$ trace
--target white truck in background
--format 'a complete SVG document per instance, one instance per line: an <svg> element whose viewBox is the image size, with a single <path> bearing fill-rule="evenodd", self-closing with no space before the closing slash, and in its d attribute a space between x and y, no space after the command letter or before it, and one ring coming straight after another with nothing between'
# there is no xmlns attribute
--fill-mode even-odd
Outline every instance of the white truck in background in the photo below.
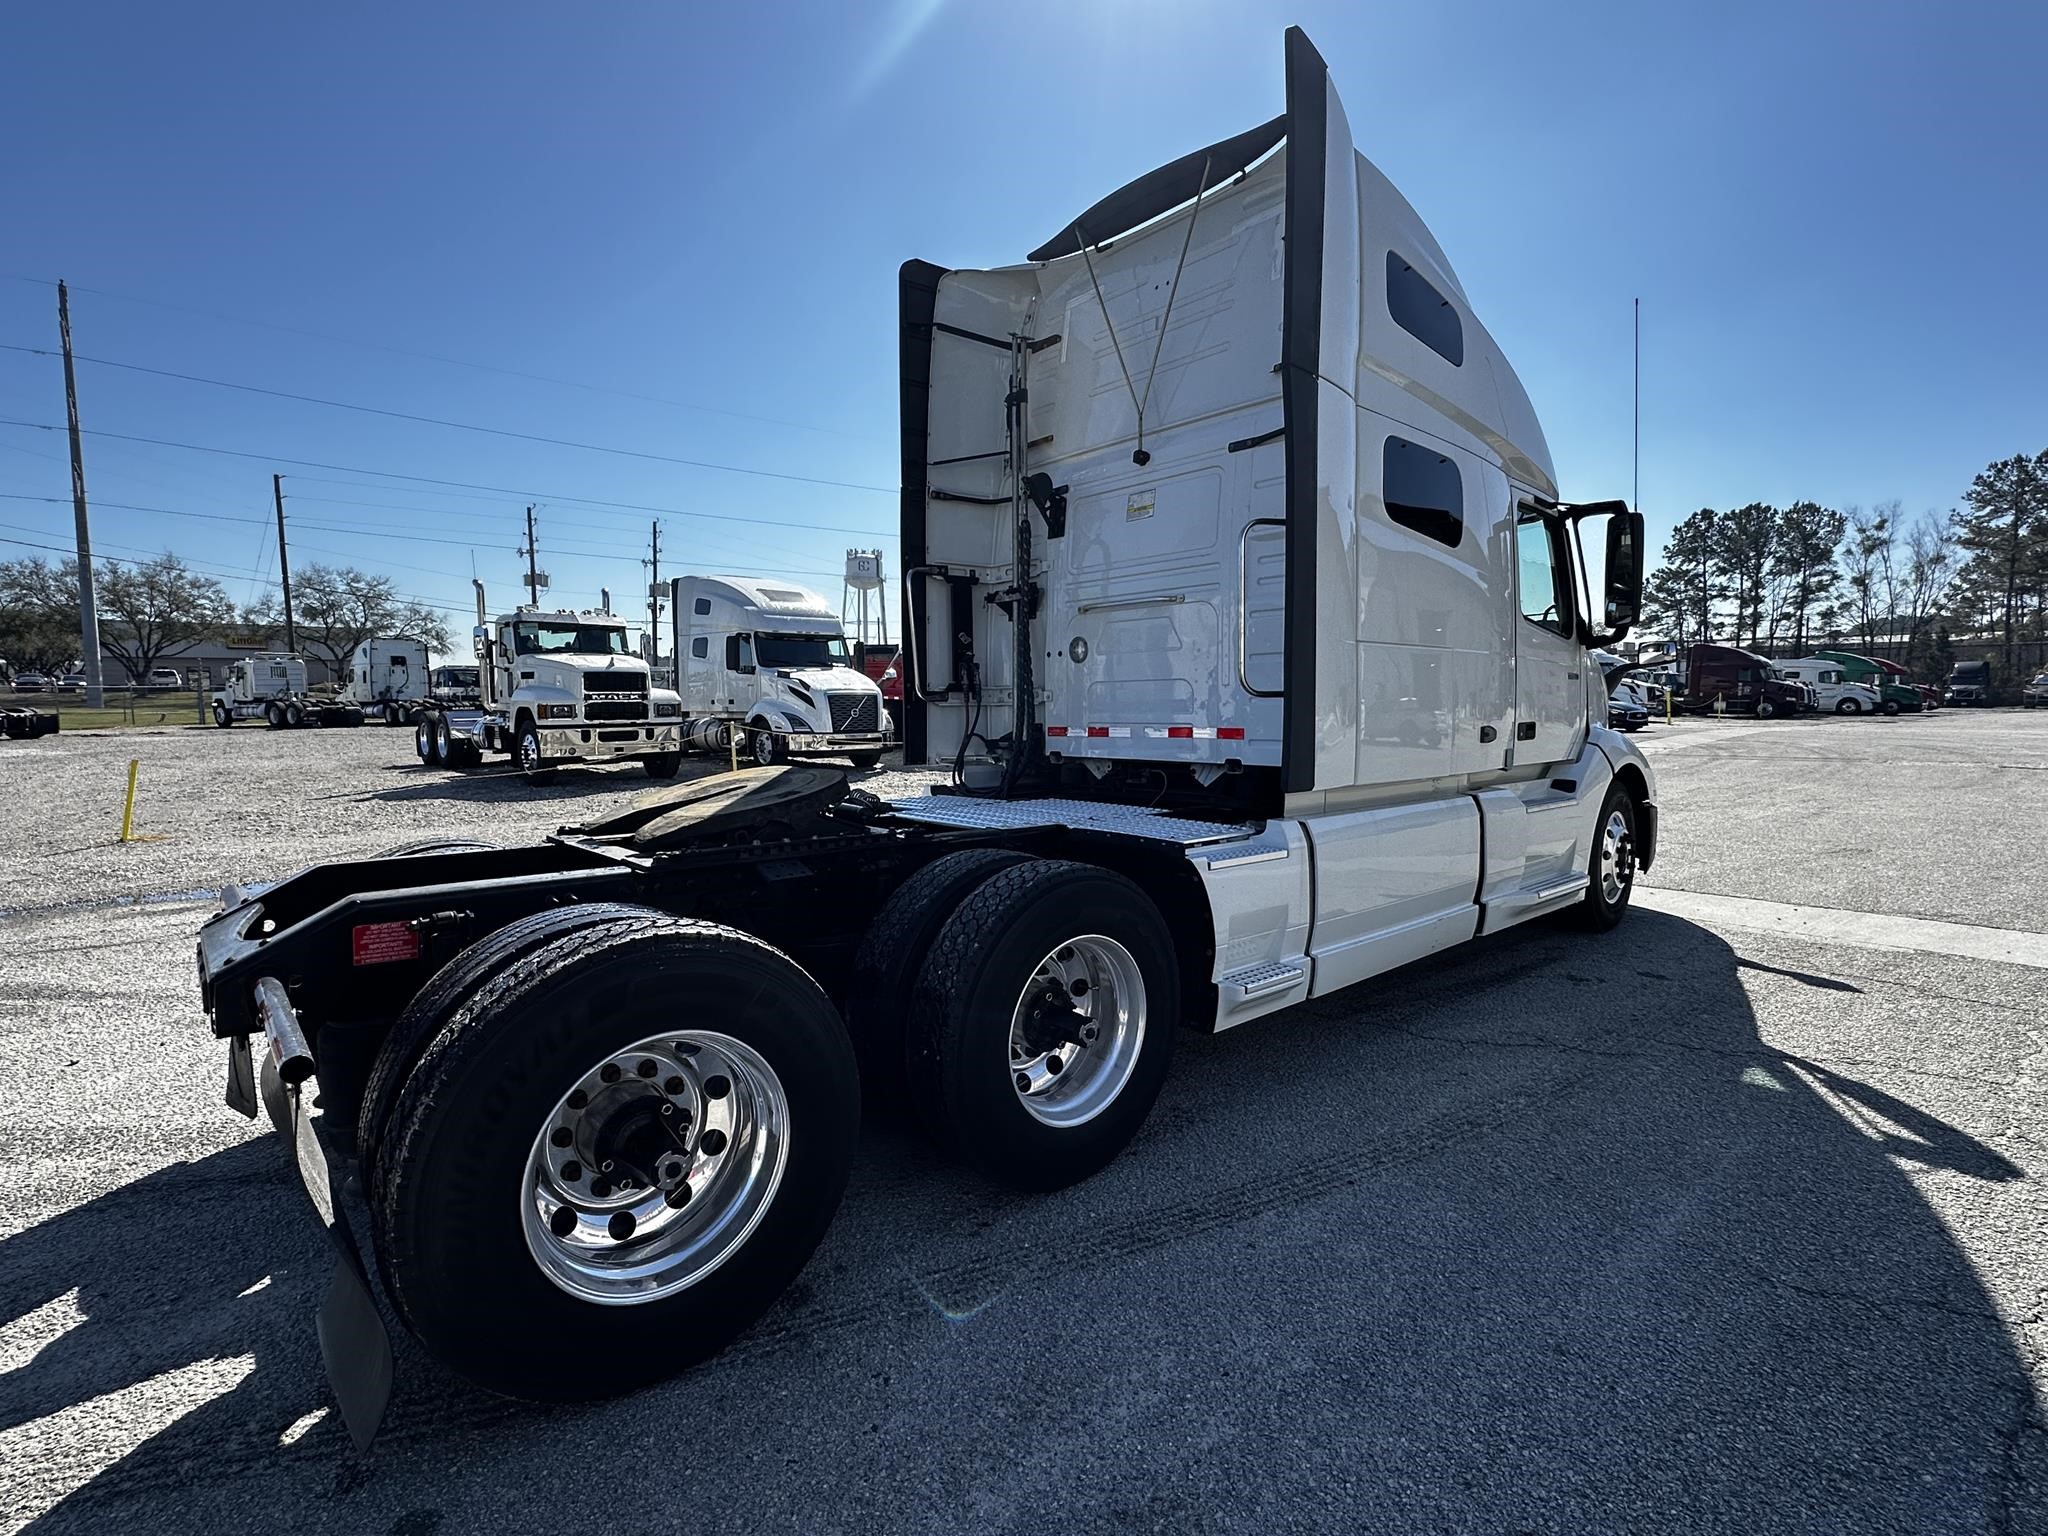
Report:
<svg viewBox="0 0 2048 1536"><path fill-rule="evenodd" d="M863 1079L889 1084L946 1154L1013 1188L1055 1190L1104 1169L1141 1129L1164 1086L1181 1029L1218 1033L1551 913L1612 930L1657 851L1658 807L1651 765L1606 722L1608 683L1590 653L1623 640L1641 612L1643 520L1621 502L1564 502L1536 412L1426 225L1354 142L1324 61L1299 28L1286 32L1284 112L1162 166L1100 200L1017 265L982 271L908 262L898 276L906 758L953 769L953 784L883 801L817 764L749 769L638 796L529 846L329 862L269 888L231 889L200 935L201 998L228 1056L228 1103L252 1117L269 1101L316 1203L357 1159L381 1272L428 1354L498 1393L558 1400L634 1390L705 1359L775 1304L826 1233L856 1157ZM593 695L642 662L608 652L609 619L523 612L480 627L489 741L532 699ZM355 1242L329 1201L316 1207L341 1256L323 1302L322 1339L345 1424L366 1445L389 1399L394 1357ZM1040 197L1053 172L1042 164L988 198ZM1326 1127L1332 1146L1374 1131L1345 1119ZM1301 1072L1298 1030L1269 1070Z"/></svg>
<svg viewBox="0 0 2048 1536"><path fill-rule="evenodd" d="M1787 660L1774 660L1771 664L1774 674L1783 680L1800 684L1809 690L1815 710L1847 714L1878 713L1883 705L1877 690L1847 677L1840 662L1816 657Z"/></svg>
<svg viewBox="0 0 2048 1536"><path fill-rule="evenodd" d="M378 637L362 641L350 656L340 686L338 698L382 719L387 726L415 723L429 693L429 655L424 642L402 637Z"/></svg>
<svg viewBox="0 0 2048 1536"><path fill-rule="evenodd" d="M792 582L725 575L676 577L672 585L674 652L683 707L685 745L698 750L727 752L734 732L740 733L740 754L759 767L796 758L844 756L858 769L874 768L889 741L889 723L878 684L855 666L842 621L818 593Z"/></svg>
<svg viewBox="0 0 2048 1536"><path fill-rule="evenodd" d="M262 719L273 730L309 726L360 726L366 717L361 706L327 690L308 690L305 660L294 654L272 653L238 659L228 667L224 684L212 693L211 712L216 725L225 729L243 720Z"/></svg>
<svg viewBox="0 0 2048 1536"><path fill-rule="evenodd" d="M627 623L610 612L543 609L529 605L488 620L484 587L479 580L475 586L477 621L473 634L478 666L478 703L473 707L429 701L419 712L415 748L420 760L431 765L471 770L492 753L507 754L532 784L546 783L564 763L638 760L654 778L673 777L680 764L680 704L675 691L651 687L648 665L632 648Z"/></svg>

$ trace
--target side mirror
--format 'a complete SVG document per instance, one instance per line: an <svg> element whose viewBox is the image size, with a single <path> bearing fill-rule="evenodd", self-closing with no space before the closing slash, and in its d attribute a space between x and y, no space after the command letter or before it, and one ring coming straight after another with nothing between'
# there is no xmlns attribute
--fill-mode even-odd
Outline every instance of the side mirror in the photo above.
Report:
<svg viewBox="0 0 2048 1536"><path fill-rule="evenodd" d="M896 679L899 675L896 668L890 667L885 670L881 676L881 681L891 681Z"/></svg>
<svg viewBox="0 0 2048 1536"><path fill-rule="evenodd" d="M1604 629L1617 640L1639 621L1642 607L1644 522L1640 512L1630 511L1613 515L1607 527L1604 591L1602 614Z"/></svg>
<svg viewBox="0 0 2048 1536"><path fill-rule="evenodd" d="M489 642L488 626L478 625L473 628L473 653L480 660L486 656Z"/></svg>

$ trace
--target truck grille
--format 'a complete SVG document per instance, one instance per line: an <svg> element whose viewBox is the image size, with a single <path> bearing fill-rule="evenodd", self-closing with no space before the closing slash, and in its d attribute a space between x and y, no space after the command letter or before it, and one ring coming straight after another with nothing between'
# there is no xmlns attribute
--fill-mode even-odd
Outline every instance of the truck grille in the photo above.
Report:
<svg viewBox="0 0 2048 1536"><path fill-rule="evenodd" d="M637 721L646 717L647 707L644 698L632 699L598 698L587 700L584 709L585 718L591 721Z"/></svg>
<svg viewBox="0 0 2048 1536"><path fill-rule="evenodd" d="M833 733L879 732L879 714L876 698L871 694L851 692L834 692L829 695Z"/></svg>
<svg viewBox="0 0 2048 1536"><path fill-rule="evenodd" d="M591 721L610 721L641 720L647 717L648 677L645 672L608 670L602 673L587 674L583 681L585 703L584 718Z"/></svg>

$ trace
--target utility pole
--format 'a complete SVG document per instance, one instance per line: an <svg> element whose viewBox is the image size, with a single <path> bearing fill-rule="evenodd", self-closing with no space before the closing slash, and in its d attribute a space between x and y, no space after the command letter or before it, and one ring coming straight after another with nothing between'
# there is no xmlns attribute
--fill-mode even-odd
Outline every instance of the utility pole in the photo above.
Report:
<svg viewBox="0 0 2048 1536"><path fill-rule="evenodd" d="M651 541L650 578L648 590L649 622L647 646L650 667L658 665L660 652L659 635L661 596L659 560L660 556L660 528L658 520L651 523Z"/></svg>
<svg viewBox="0 0 2048 1536"><path fill-rule="evenodd" d="M273 490L277 521L279 558L287 652L297 654L295 625L293 611L283 501L280 474L273 474Z"/></svg>
<svg viewBox="0 0 2048 1536"><path fill-rule="evenodd" d="M58 282L58 308L66 397L75 522L76 554L80 605L81 663L86 677L86 707L104 708L103 678L90 543L88 506L84 474L66 283Z"/></svg>
<svg viewBox="0 0 2048 1536"><path fill-rule="evenodd" d="M526 507L526 543L524 548L516 552L525 556L529 570L525 582L529 590L529 601L535 608L539 606L538 592L548 583L547 575L539 571L537 565L537 542L535 534L534 505Z"/></svg>

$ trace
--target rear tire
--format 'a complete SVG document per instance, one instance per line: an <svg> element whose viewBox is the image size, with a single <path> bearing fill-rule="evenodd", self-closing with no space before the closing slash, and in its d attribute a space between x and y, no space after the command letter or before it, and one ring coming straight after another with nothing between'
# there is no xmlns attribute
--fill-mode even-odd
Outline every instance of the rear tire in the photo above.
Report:
<svg viewBox="0 0 2048 1536"><path fill-rule="evenodd" d="M383 706L382 713L383 723L388 727L396 727L402 723L402 714L398 707L394 704L388 702Z"/></svg>
<svg viewBox="0 0 2048 1536"><path fill-rule="evenodd" d="M511 1396L560 1401L600 1397L651 1384L713 1355L767 1311L808 1261L840 1202L858 1135L858 1090L853 1058L835 1010L807 974L768 944L714 925L649 915L614 918L546 945L490 979L433 1039L398 1096L382 1152L390 1167L371 1206L376 1253L395 1309L432 1355L470 1381ZM673 1149L658 1154L662 1169L686 1163L693 1200L664 1200L634 1177L632 1128L617 1130L643 1104L684 1104ZM660 1050L668 1035L651 1036L653 999L694 1000L671 1028L679 1043L654 1078L597 1074L609 1055ZM617 1142L621 1187L555 1163L550 1124L570 1134L567 1151L595 1160ZM657 1292L641 1300L625 1266L641 1263ZM699 1054L734 1069L686 1080Z"/></svg>
<svg viewBox="0 0 2048 1536"><path fill-rule="evenodd" d="M305 712L303 706L295 701L284 706L284 716L285 724L290 728L297 729L305 724Z"/></svg>
<svg viewBox="0 0 2048 1536"><path fill-rule="evenodd" d="M1163 1085L1179 1020L1178 964L1170 932L1151 900L1131 880L1094 866L1062 860L1034 860L997 873L973 890L939 930L914 985L909 1023L912 1101L937 1136L994 1180L1025 1190L1053 1190L1085 1179L1111 1162L1136 1135ZM1078 1028L1084 1039L1049 1043L1051 1030Z"/></svg>
<svg viewBox="0 0 2048 1536"><path fill-rule="evenodd" d="M863 1084L874 1102L897 1109L905 1106L910 1075L908 1020L913 986L930 947L942 927L973 891L999 872L1026 861L1026 855L1002 848L975 848L947 854L923 866L892 893L873 920L857 954L846 994L845 1019L861 1068Z"/></svg>
<svg viewBox="0 0 2048 1536"><path fill-rule="evenodd" d="M1633 796L1618 782L1607 790L1595 827L1588 868L1589 886L1575 913L1581 926L1597 932L1610 931L1626 916L1636 872L1635 854L1637 810Z"/></svg>
<svg viewBox="0 0 2048 1536"><path fill-rule="evenodd" d="M447 768L453 766L453 745L450 729L445 719L432 722L429 735L429 761L433 766Z"/></svg>
<svg viewBox="0 0 2048 1536"><path fill-rule="evenodd" d="M267 726L272 729L280 729L285 728L287 721L286 711L283 706L273 701L265 707L265 718Z"/></svg>

